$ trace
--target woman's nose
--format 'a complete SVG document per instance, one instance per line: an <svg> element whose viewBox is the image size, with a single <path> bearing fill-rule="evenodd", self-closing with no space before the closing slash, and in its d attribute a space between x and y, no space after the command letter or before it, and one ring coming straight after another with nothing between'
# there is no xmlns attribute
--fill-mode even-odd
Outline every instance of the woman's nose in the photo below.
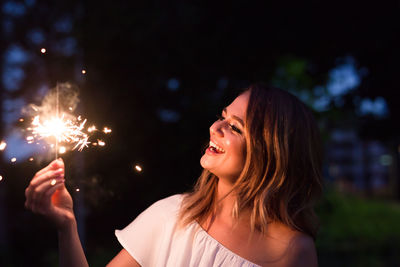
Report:
<svg viewBox="0 0 400 267"><path fill-rule="evenodd" d="M219 120L215 121L210 127L210 134L212 135L216 135L222 137L224 135L223 130L223 122Z"/></svg>

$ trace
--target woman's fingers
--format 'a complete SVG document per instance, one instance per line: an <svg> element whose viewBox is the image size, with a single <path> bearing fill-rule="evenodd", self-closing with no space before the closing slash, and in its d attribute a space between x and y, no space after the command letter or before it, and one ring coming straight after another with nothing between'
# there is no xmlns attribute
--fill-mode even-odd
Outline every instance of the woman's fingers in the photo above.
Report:
<svg viewBox="0 0 400 267"><path fill-rule="evenodd" d="M49 170L45 172L44 172L40 175L35 175L35 176L31 181L29 187L36 187L43 183L47 182L47 180L62 177L64 177L64 169L62 168L58 168L60 169L53 170Z"/></svg>
<svg viewBox="0 0 400 267"><path fill-rule="evenodd" d="M51 196L59 189L63 189L65 180L63 179L54 179L47 183L43 183L39 186L35 188L26 191L26 200L25 204L26 208L31 209L32 211L44 214L48 211L51 205Z"/></svg>
<svg viewBox="0 0 400 267"><path fill-rule="evenodd" d="M46 172L50 170L55 170L60 168L64 169L64 163L62 159L60 158L53 161L47 166L36 173L34 177L39 176Z"/></svg>
<svg viewBox="0 0 400 267"><path fill-rule="evenodd" d="M43 201L47 199L45 196L49 190L53 187L59 188L58 184L64 184L64 168L52 169L53 168L63 166L63 164L57 164L54 162L48 166L37 173L30 183L28 187L25 192L26 199L25 206L35 212L39 212L38 207L43 206L47 206L51 205L51 201L48 201L48 203L43 203Z"/></svg>

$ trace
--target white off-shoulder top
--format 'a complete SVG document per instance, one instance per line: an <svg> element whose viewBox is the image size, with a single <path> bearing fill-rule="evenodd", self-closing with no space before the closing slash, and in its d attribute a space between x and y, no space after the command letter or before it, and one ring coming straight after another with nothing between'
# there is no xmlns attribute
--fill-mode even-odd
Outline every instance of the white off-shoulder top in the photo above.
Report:
<svg viewBox="0 0 400 267"><path fill-rule="evenodd" d="M156 202L138 216L135 220L122 230L116 230L115 234L121 244L142 267L162 267L166 266L173 267L200 267L223 266L236 267L259 266L243 258L229 250L208 234L198 223L194 222L183 228L178 229L177 224L178 215L183 195L174 195Z"/></svg>

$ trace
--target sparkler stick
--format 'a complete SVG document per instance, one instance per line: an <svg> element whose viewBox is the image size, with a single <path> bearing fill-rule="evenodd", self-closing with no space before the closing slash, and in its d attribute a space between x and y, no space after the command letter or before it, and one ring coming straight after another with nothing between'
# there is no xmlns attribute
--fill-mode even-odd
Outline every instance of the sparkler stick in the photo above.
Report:
<svg viewBox="0 0 400 267"><path fill-rule="evenodd" d="M57 82L56 91L56 117L58 120L59 116L59 86ZM55 137L55 159L59 158L58 157L58 139L59 138Z"/></svg>

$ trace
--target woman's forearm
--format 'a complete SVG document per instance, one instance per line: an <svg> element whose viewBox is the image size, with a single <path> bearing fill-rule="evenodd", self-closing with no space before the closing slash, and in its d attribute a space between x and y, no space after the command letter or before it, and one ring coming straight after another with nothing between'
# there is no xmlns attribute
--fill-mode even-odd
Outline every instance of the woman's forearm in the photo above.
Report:
<svg viewBox="0 0 400 267"><path fill-rule="evenodd" d="M76 220L72 220L65 229L58 231L59 255L60 267L72 267L70 266L79 267L87 267L89 266L84 253L79 237L77 227Z"/></svg>

